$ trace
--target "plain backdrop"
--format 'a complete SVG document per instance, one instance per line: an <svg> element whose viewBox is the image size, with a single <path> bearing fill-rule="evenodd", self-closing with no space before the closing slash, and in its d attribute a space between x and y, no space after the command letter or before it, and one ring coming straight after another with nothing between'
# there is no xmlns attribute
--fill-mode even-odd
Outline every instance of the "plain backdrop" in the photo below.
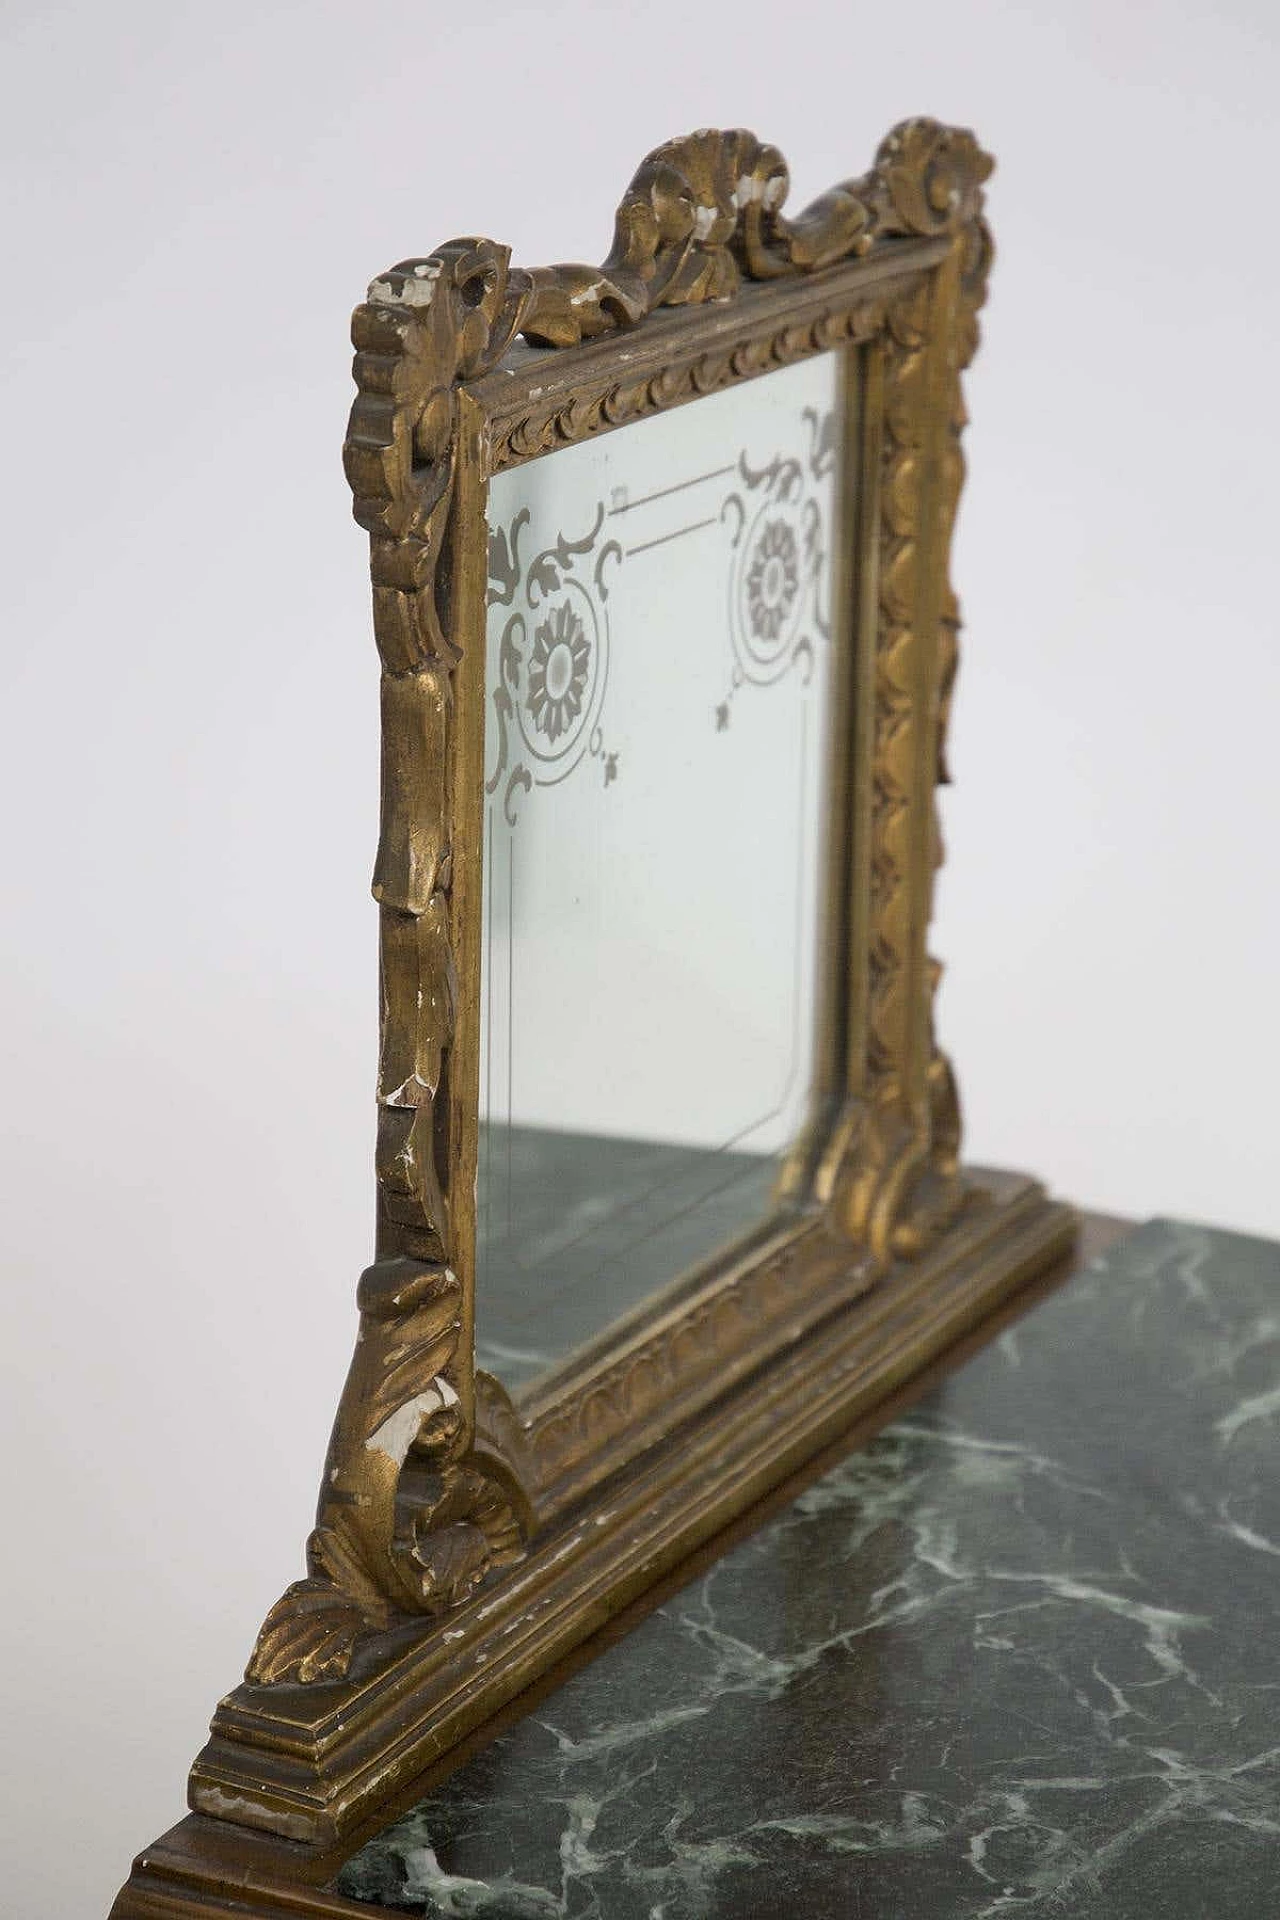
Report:
<svg viewBox="0 0 1280 1920"><path fill-rule="evenodd" d="M11 1912L97 1920L138 1847L182 1813L185 1769L267 1606L297 1571L370 1240L375 913L367 894L376 816L376 699L364 556L341 471L350 309L372 274L457 232L504 238L520 262L603 257L617 197L651 145L697 126L748 124L791 158L794 206L865 166L890 123L916 111L972 125L1000 160L989 201L999 249L981 356L968 382L970 468L954 562L967 619L934 947L947 960L940 1029L961 1075L971 1157L1034 1169L1070 1198L1141 1216L1162 1211L1280 1235L1275 1157L1277 904L1276 371L1280 313L1274 222L1280 65L1273 0L762 5L690 0L270 5L7 3L2 19L4 650L4 1326L4 1898Z"/></svg>

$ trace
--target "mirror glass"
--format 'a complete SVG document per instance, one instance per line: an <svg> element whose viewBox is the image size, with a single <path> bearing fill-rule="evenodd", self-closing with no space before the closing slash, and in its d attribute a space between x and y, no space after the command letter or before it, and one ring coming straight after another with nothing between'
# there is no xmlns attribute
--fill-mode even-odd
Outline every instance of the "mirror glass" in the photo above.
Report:
<svg viewBox="0 0 1280 1920"><path fill-rule="evenodd" d="M781 1155L806 1117L812 1070L817 932L829 723L833 516L840 459L842 357L830 352L501 473L490 486L480 1156L478 1192L477 1362L517 1389L767 1218Z"/></svg>

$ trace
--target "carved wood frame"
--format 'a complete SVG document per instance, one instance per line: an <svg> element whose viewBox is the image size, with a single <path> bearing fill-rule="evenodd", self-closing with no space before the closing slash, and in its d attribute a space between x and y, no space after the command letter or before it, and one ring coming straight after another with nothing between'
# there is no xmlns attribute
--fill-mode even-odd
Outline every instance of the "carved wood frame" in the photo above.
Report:
<svg viewBox="0 0 1280 1920"><path fill-rule="evenodd" d="M936 808L959 621L946 561L962 476L960 375L974 352L990 254L981 190L991 165L969 133L914 119L887 136L871 170L789 219L783 157L745 132L703 132L655 150L626 191L605 265L517 271L494 242L464 238L382 275L354 316L356 396L344 451L358 522L370 532L375 632L382 665L382 826L373 886L382 925L376 1259L359 1281L360 1334L333 1432L306 1569L265 1620L243 1685L221 1703L190 1784L196 1810L313 1844L332 1841L684 1554L1070 1247L1074 1218L1030 1181L963 1173L956 1086L934 1036L927 924L940 845ZM782 1206L755 1234L595 1343L517 1404L473 1363L487 478L505 467L835 347L846 349L844 517L836 581L844 625L834 697L847 747L834 769L817 1088L810 1124L788 1159Z"/></svg>

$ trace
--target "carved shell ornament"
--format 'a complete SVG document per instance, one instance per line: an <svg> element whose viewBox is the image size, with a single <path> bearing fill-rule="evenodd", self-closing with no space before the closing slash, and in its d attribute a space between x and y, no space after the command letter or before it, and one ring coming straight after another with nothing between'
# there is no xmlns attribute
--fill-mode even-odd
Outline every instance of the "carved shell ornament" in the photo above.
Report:
<svg viewBox="0 0 1280 1920"><path fill-rule="evenodd" d="M409 1617L440 1614L462 1603L493 1571L521 1555L531 1524L520 1424L498 1383L474 1374L451 1193L455 1162L446 1094L457 1003L449 769L457 765L451 676L459 656L451 631L452 567L441 564L453 512L462 385L494 368L517 336L561 348L637 325L658 308L732 299L743 284L811 273L908 236L962 236L965 277L977 283L986 261L981 189L991 165L970 134L923 119L904 122L882 143L870 173L839 185L792 218L783 211L790 182L781 153L744 131L703 131L658 147L640 166L617 211L613 245L603 264L513 270L506 249L481 237L452 240L427 258L402 262L374 281L353 320L357 390L343 456L357 520L370 533L375 635L383 667L383 817L374 892L381 909L382 1020L378 1147L379 1255L359 1282L360 1337L336 1417L304 1579L291 1586L268 1615L247 1671L250 1682L305 1684L345 1676L364 1639ZM557 743L582 723L590 643L562 602L533 636L532 724ZM796 593L796 560L783 525L765 528L747 591L762 640L780 633Z"/></svg>

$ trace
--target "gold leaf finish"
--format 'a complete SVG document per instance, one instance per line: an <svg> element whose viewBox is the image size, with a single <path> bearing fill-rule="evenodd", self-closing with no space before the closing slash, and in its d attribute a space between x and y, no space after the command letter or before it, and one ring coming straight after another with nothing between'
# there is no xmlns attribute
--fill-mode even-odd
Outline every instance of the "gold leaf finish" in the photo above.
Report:
<svg viewBox="0 0 1280 1920"><path fill-rule="evenodd" d="M357 392L344 451L356 518L370 535L375 636L382 666L382 824L373 884L382 928L376 1261L359 1283L360 1334L335 1425L304 1579L286 1591L265 1622L246 1677L260 1687L342 1678L365 1639L413 1616L446 1613L523 1552L538 1523L658 1435L674 1407L689 1417L750 1366L788 1316L793 1330L928 1245L962 1207L958 1109L950 1068L933 1041L931 1006L937 970L924 945L939 838L932 794L942 758L958 621L945 555L961 477L959 375L973 349L989 251L980 205L990 163L969 134L914 119L883 141L873 168L789 218L783 156L746 131L703 131L657 148L638 170L617 211L613 245L603 265L513 270L506 249L480 238L459 239L377 278L353 319ZM488 473L836 346L862 353L882 399L873 550L875 622L858 640L870 703L865 752L852 775L869 831L848 849L849 891L830 1005L849 997L847 1072L827 1089L790 1196L809 1214L742 1272L727 1270L687 1313L674 1312L526 1419L472 1363L473 1261L479 1012L480 686L487 563L482 491ZM516 337L565 353L511 356ZM610 342L624 331L649 344L623 355Z"/></svg>

